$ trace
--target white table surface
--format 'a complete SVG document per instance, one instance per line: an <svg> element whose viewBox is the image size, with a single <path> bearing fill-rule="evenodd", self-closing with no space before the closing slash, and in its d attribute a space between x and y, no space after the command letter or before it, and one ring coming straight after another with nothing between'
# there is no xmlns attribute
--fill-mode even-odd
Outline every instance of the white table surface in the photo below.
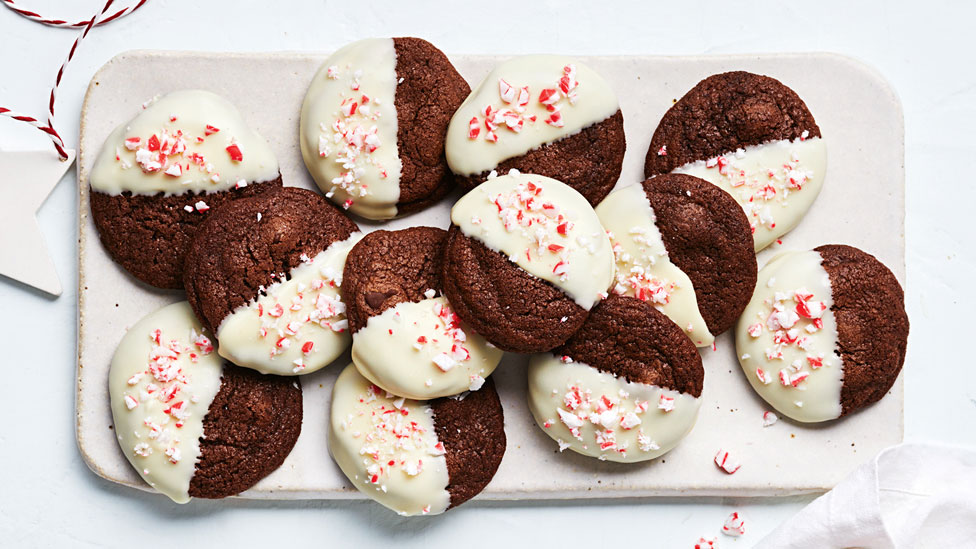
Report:
<svg viewBox="0 0 976 549"><path fill-rule="evenodd" d="M134 15L93 32L69 68L58 97L59 128L72 146L77 143L78 115L87 82L96 69L118 52L138 48L249 51L330 50L355 39L375 35L418 35L450 53L691 54L797 51L833 51L855 56L874 66L891 81L903 101L906 120L908 310L912 325L906 369L906 441L928 440L976 446L976 371L967 355L968 304L976 304L976 251L969 219L976 192L970 173L976 150L976 66L967 52L976 5L949 7L947 2L930 1L920 10L915 2L690 2L654 8L651 2L616 2L614 10L592 2L580 7L553 0L520 7L521 2L497 2L466 11L419 2L320 2L298 8L298 2L152 0ZM195 501L185 506L98 479L81 461L74 439L74 372L76 359L77 205L73 170L41 209L39 219L66 292L56 301L6 279L0 280L3 388L0 400L0 546L124 546L216 541L248 546L287 541L295 546L325 547L396 540L397 546L435 546L461 540L468 546L491 546L502 540L581 546L620 541L647 547L691 547L698 536L718 537L719 547L748 547L811 500L812 496L769 499L709 498L547 503L473 502L438 518L402 519L369 502L327 502ZM44 112L47 90L76 32L45 28L0 9L0 104L38 115ZM102 1L17 0L27 7L64 18L82 19L101 6ZM48 148L46 140L24 124L1 120L0 148L7 150ZM735 509L744 515L749 533L741 539L726 538L718 533L726 516ZM503 24L506 15L519 23Z"/></svg>

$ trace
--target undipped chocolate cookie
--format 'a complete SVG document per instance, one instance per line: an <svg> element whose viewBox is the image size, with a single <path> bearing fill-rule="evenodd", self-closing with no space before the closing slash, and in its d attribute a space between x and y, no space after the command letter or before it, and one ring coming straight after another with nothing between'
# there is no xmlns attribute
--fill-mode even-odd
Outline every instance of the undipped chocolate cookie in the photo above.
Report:
<svg viewBox="0 0 976 549"><path fill-rule="evenodd" d="M266 373L289 375L311 373L332 362L349 344L348 324L340 292L345 256L361 236L357 226L333 205L316 193L304 189L289 187L236 201L215 212L200 228L187 254L185 280L187 298L203 325L217 337L220 355L237 364Z"/></svg>
<svg viewBox="0 0 976 549"><path fill-rule="evenodd" d="M381 38L357 41L340 49L327 59L313 79L305 98L301 114L300 145L306 166L321 190L327 197L358 215L372 219L388 219L420 210L441 199L454 185L444 155L444 141L448 122L471 89L443 53L427 41L417 38Z"/></svg>
<svg viewBox="0 0 976 549"><path fill-rule="evenodd" d="M666 112L653 136L645 161L645 177L672 172L697 176L717 185L734 197L746 213L754 233L755 251L761 250L795 227L809 209L820 192L826 169L826 148L818 126L803 100L790 88L770 77L739 71L710 76L699 83Z"/></svg>
<svg viewBox="0 0 976 549"><path fill-rule="evenodd" d="M249 488L280 466L292 449L301 431L303 409L301 389L297 381L277 376L265 376L225 363L215 352L211 341L185 301L155 311L137 322L120 342L112 361L108 380L115 431L123 453L142 478L152 487L179 503L187 502L191 497L220 498L237 494Z"/></svg>
<svg viewBox="0 0 976 549"><path fill-rule="evenodd" d="M838 418L878 401L888 393L904 364L909 328L902 288L891 271L870 254L846 245L824 245L809 251L784 252L773 258L760 270L755 294L736 326L736 348L743 371L757 393L779 412L797 421L818 422Z"/></svg>
<svg viewBox="0 0 976 549"><path fill-rule="evenodd" d="M115 129L107 139L93 166L89 179L92 215L102 243L109 256L139 280L156 287L181 289L184 257L198 226L211 211L232 200L282 186L277 159L264 139L249 128L234 106L218 95L201 89L172 92L155 100L133 119Z"/></svg>
<svg viewBox="0 0 976 549"><path fill-rule="evenodd" d="M447 161L462 187L470 189L484 182L492 173L505 174L512 169L547 176L563 182L579 192L593 205L599 203L615 185L620 174L626 147L622 116L616 96L606 81L590 68L574 59L552 55L534 55L513 58L498 65L458 108L448 128L446 149Z"/></svg>

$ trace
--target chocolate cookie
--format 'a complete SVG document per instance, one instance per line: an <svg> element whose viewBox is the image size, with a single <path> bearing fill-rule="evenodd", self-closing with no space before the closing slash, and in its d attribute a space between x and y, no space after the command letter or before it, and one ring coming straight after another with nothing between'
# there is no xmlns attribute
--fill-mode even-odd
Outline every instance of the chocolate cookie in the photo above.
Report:
<svg viewBox="0 0 976 549"><path fill-rule="evenodd" d="M442 293L441 275L446 231L431 227L415 227L396 231L375 231L364 237L350 252L346 263L343 292L353 336L352 359L359 372L371 382L396 395L422 400L453 395L468 390L479 390L500 360L503 352L486 344L485 340L461 322Z"/></svg>
<svg viewBox="0 0 976 549"><path fill-rule="evenodd" d="M464 394L457 398L440 398L430 402L437 438L444 445L449 481L446 489L450 495L450 508L457 507L480 493L492 479L504 455L507 441L505 436L503 409L493 379L485 382L484 390Z"/></svg>
<svg viewBox="0 0 976 549"><path fill-rule="evenodd" d="M738 204L726 193L706 181L688 175L666 174L650 178L641 185L634 185L613 191L595 210L610 235L617 267L613 293L635 297L653 305L668 316L699 346L710 346L715 338L733 325L750 299L755 285L757 268L748 221Z"/></svg>
<svg viewBox="0 0 976 549"><path fill-rule="evenodd" d="M675 447L694 425L701 402L704 371L698 351L679 327L645 301L617 295L608 298L595 307L581 329L563 345L552 351L532 357L529 370L529 405L537 422L547 434L558 442L560 451L569 448L581 454L619 462L643 461L660 456Z"/></svg>
<svg viewBox="0 0 976 549"><path fill-rule="evenodd" d="M300 144L306 166L322 191L327 197L358 215L372 219L387 219L421 210L438 201L454 187L444 155L445 134L449 120L471 89L443 53L427 41L417 38L364 39L343 47L327 59L313 79L305 98L301 117Z"/></svg>
<svg viewBox="0 0 976 549"><path fill-rule="evenodd" d="M215 94L197 89L170 93L156 100L130 121L116 129L106 140L89 177L91 211L102 243L109 256L139 280L156 287L181 289L184 257L200 223L214 210L235 199L253 195L282 186L276 158L264 139L249 129L233 105Z"/></svg>
<svg viewBox="0 0 976 549"><path fill-rule="evenodd" d="M503 457L506 445L503 410L492 380L488 380L482 390L457 397L437 399L429 402L410 400L387 393L361 376L352 364L339 375L333 388L328 448L339 467L354 486L369 497L402 515L438 514L463 503L479 493L492 479Z"/></svg>
<svg viewBox="0 0 976 549"><path fill-rule="evenodd" d="M292 449L301 431L303 409L301 389L297 382L279 376L264 376L227 364L215 352L211 341L185 301L161 308L146 316L133 326L120 343L113 358L108 381L115 430L122 450L132 465L148 484L177 502L184 503L192 497L219 498L237 494L249 488L280 466Z"/></svg>
<svg viewBox="0 0 976 549"><path fill-rule="evenodd" d="M519 156L503 160L492 170L469 176L457 175L456 179L461 187L469 190L486 181L491 173L507 173L513 169L528 173L536 173L564 182L582 194L590 204L595 206L613 189L619 178L626 146L623 127L623 115L619 110L609 118L591 125L576 133L533 149Z"/></svg>
<svg viewBox="0 0 976 549"><path fill-rule="evenodd" d="M764 248L797 225L820 192L826 169L826 153L820 130L803 100L791 89L770 77L739 71L710 76L699 83L666 112L653 136L645 161L645 177L674 172L697 176L717 185L734 197L746 213L754 232L756 251Z"/></svg>
<svg viewBox="0 0 976 549"><path fill-rule="evenodd" d="M900 372L905 360L909 323L904 303L904 292L892 272L873 256L853 247L844 245L823 245L814 249L823 257L822 266L830 278L833 300L831 310L837 321L837 346L844 369L843 384L841 390L842 416L878 401L887 394Z"/></svg>
<svg viewBox="0 0 976 549"><path fill-rule="evenodd" d="M315 192L289 187L231 203L209 217L193 240L186 261L184 284L189 302L205 327L217 336L219 353L236 364L267 373L286 375L309 373L331 363L350 343L344 305L339 294L346 255L361 236L356 225L334 206Z"/></svg>
<svg viewBox="0 0 976 549"><path fill-rule="evenodd" d="M740 319L736 331L737 350L745 374L758 394L782 414L802 422L818 422L838 418L878 401L890 390L904 363L909 325L904 308L904 294L895 276L874 257L853 247L842 245L824 245L811 251L785 252L773 258L759 273L756 293Z"/></svg>
<svg viewBox="0 0 976 549"><path fill-rule="evenodd" d="M594 211L580 194L562 183L542 176L518 174L496 177L479 186L460 199L452 210L452 226L448 234L443 270L444 292L460 318L497 347L511 352L539 352L549 350L566 341L582 324L593 305L606 294L613 278L613 257L609 240Z"/></svg>
<svg viewBox="0 0 976 549"><path fill-rule="evenodd" d="M302 392L299 383L280 376L263 375L255 371L237 367L225 362L219 390L203 420L204 436L200 441L200 456L189 484L189 496L213 499L237 494L249 488L279 467L293 448L301 432L303 409Z"/></svg>
<svg viewBox="0 0 976 549"><path fill-rule="evenodd" d="M129 192L118 195L110 195L92 190L89 195L92 214L102 245L111 258L142 282L160 288L178 289L183 287L183 263L192 238L210 210L219 208L226 202L240 198L252 196L272 188L280 188L282 184L280 176L274 180L207 195L190 193L170 196L160 193L153 195L134 195ZM200 204L200 211L193 205Z"/></svg>
<svg viewBox="0 0 976 549"><path fill-rule="evenodd" d="M344 276L347 312L351 330L354 334L365 327L369 318L378 315L402 302L417 302L423 300L428 289L441 290L441 271L446 233L443 229L421 226L395 231L378 230L366 235L353 249L347 258L347 268Z"/></svg>
<svg viewBox="0 0 976 549"><path fill-rule="evenodd" d="M462 186L471 189L487 180L492 174L507 173L512 169L546 176L561 181L578 191L593 205L599 203L615 185L619 177L626 147L622 116L616 96L604 80L588 67L571 58L549 55L534 55L514 58L497 66L457 110L447 131L446 151L448 164Z"/></svg>

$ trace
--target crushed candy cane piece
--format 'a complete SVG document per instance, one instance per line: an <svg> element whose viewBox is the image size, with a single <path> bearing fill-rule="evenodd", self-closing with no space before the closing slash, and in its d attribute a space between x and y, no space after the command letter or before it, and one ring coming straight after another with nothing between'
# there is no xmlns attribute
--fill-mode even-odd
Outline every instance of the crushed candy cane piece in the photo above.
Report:
<svg viewBox="0 0 976 549"><path fill-rule="evenodd" d="M658 408L662 410L666 413L674 410L675 403L675 399L673 397L669 397L663 394L661 394L659 399Z"/></svg>
<svg viewBox="0 0 976 549"><path fill-rule="evenodd" d="M486 381L484 377L474 374L469 376L470 383L468 389L470 391L476 391L481 389Z"/></svg>
<svg viewBox="0 0 976 549"><path fill-rule="evenodd" d="M486 142L497 143L504 134L496 130L503 128L514 134L520 133L526 124L534 124L539 118L535 115L528 115L526 111L531 102L532 92L528 86L517 86L500 77L498 84L499 103L488 104L480 110L477 116L472 117L468 123L468 140L476 140L483 135ZM578 98L577 90L579 83L576 79L576 66L571 64L562 68L562 75L557 81L555 87L542 89L537 98L539 104L549 112L544 122L552 127L561 128L565 126L560 103L565 100L574 105Z"/></svg>
<svg viewBox="0 0 976 549"><path fill-rule="evenodd" d="M715 456L714 461L717 466L728 474L734 474L742 465L733 458L732 457L727 450L719 450Z"/></svg>
<svg viewBox="0 0 976 549"><path fill-rule="evenodd" d="M232 161L237 162L243 162L243 155L238 144L232 144L228 146L227 145L226 150Z"/></svg>
<svg viewBox="0 0 976 549"><path fill-rule="evenodd" d="M745 534L745 528L744 521L738 512L732 512L727 518L722 528L722 533L728 536L737 537Z"/></svg>

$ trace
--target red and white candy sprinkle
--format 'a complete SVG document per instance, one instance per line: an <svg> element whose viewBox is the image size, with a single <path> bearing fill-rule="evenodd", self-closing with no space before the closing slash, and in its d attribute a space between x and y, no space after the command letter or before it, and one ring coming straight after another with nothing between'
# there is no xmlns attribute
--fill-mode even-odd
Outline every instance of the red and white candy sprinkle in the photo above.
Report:
<svg viewBox="0 0 976 549"><path fill-rule="evenodd" d="M381 100L370 91L361 89L360 79L364 71L348 67L341 69L333 65L327 69L327 78L337 80L344 77L349 80L349 91L341 92L341 102L335 118L329 123L321 123L318 150L320 157L341 167L339 174L331 180L332 186L325 196L331 198L337 190L341 190L349 196L342 204L345 209L349 209L357 199L370 194L369 183L364 181L369 167L373 167L379 178L384 180L389 174L375 154L382 144L377 124L382 116L380 107Z"/></svg>
<svg viewBox="0 0 976 549"><path fill-rule="evenodd" d="M673 411L674 407L674 398L662 394L659 399L658 408L662 410L667 413Z"/></svg>
<svg viewBox="0 0 976 549"><path fill-rule="evenodd" d="M476 391L481 389L486 381L484 377L474 374L469 376L470 383L468 389L470 391Z"/></svg>
<svg viewBox="0 0 976 549"><path fill-rule="evenodd" d="M722 533L728 536L737 537L745 534L745 528L744 521L738 512L732 512L727 518L722 528Z"/></svg>
<svg viewBox="0 0 976 549"><path fill-rule="evenodd" d="M714 459L715 465L728 474L734 474L742 465L737 461L725 450L719 450Z"/></svg>
<svg viewBox="0 0 976 549"><path fill-rule="evenodd" d="M518 232L533 243L518 256L525 258L527 262L540 261L553 265L551 270L562 282L569 278L570 266L569 255L574 246L583 246L589 248L592 244L589 240L581 236L574 241L569 237L574 225L564 211L545 197L543 187L530 181L521 181L513 190L486 197L496 207L498 216L507 232Z"/></svg>
<svg viewBox="0 0 976 549"><path fill-rule="evenodd" d="M670 297L675 287L674 282L659 277L651 271L654 264L653 256L643 257L633 255L627 252L621 242L622 236L608 231L616 264L615 277L616 282L612 289L613 293L620 295L630 295L646 302L657 305L664 305L670 302ZM626 237L631 239L642 249L653 244L657 238L652 234L653 230L646 227L635 226L630 229Z"/></svg>
<svg viewBox="0 0 976 549"><path fill-rule="evenodd" d="M429 456L440 456L447 452L442 442L431 444L427 438L428 432L416 414L424 411L406 405L405 399L396 397L371 384L365 393L358 397L356 407L342 425L342 430L355 429L353 421L357 418L369 420L369 427L366 432L354 431L353 436L363 441L358 453L366 467L367 476L365 482L385 490L385 482L396 470L411 477L421 474L425 467L424 458L416 458L418 450Z"/></svg>
<svg viewBox="0 0 976 549"><path fill-rule="evenodd" d="M178 127L162 127L158 131L147 136L130 135L123 140L123 147L117 148L115 158L122 169L129 169L135 164L146 174L160 173L173 178L182 178L194 170L212 183L220 183L221 177L215 166L214 159L205 157L196 147L204 143L213 135L219 133L220 129L210 124L206 124L201 135L189 135ZM231 162L240 163L245 158L239 144L233 143L225 147ZM235 184L235 188L244 188L248 183L244 180L240 180ZM169 119L171 126L179 119L172 115Z"/></svg>
<svg viewBox="0 0 976 549"><path fill-rule="evenodd" d="M311 282L298 284L290 298L285 298L282 291L284 283L277 283L267 288L266 293L249 306L257 313L260 320L257 337L266 341L270 359L283 354L295 344L304 356L314 352L314 342L310 340L306 326L315 326L339 333L348 329L348 322L345 317L345 305L337 294L342 282L342 274L328 266L317 268L313 266L313 259L303 256L302 269L315 269ZM293 359L293 374L304 370L307 366L303 359Z"/></svg>
<svg viewBox="0 0 976 549"><path fill-rule="evenodd" d="M787 204L790 195L801 190L813 178L813 173L801 165L798 155L794 151L786 164L752 171L740 166L738 161L746 157L748 151L739 149L734 152L708 159L704 164L706 168L716 170L720 176L720 180L729 186L746 213L753 232L761 225L773 230L776 224L773 205L779 209ZM663 148L658 154L665 152ZM761 147L768 145L757 145Z"/></svg>
<svg viewBox="0 0 976 549"><path fill-rule="evenodd" d="M771 336L772 345L764 350L764 357L769 364L768 368L759 367L754 371L759 383L768 384L777 379L780 386L787 388L803 388L805 380L815 371L824 366L824 352L813 348L814 340L810 337L823 329L823 317L827 310L825 302L817 299L813 293L802 287L790 292L775 292L772 297L764 301L766 308L758 314L759 320L748 327L747 332L751 338L756 339L767 333ZM798 351L804 358L785 365L784 352L788 349Z"/></svg>
<svg viewBox="0 0 976 549"><path fill-rule="evenodd" d="M711 539L711 540L701 537L698 541L694 546L694 549L716 549L716 539Z"/></svg>
<svg viewBox="0 0 976 549"><path fill-rule="evenodd" d="M525 124L534 124L540 119L538 114L528 114L527 110L530 105L536 105L547 111L543 122L555 128L563 128L565 124L561 110L563 100L572 105L576 103L578 97L577 90L579 83L576 79L576 66L572 64L563 67L561 76L553 88L543 88L536 97L536 103L532 102L533 91L527 86L516 86L500 77L498 84L499 101L487 105L475 116L470 119L468 125L468 139L473 141L482 136L484 140L495 144L504 133L502 129L513 134L520 134Z"/></svg>
<svg viewBox="0 0 976 549"><path fill-rule="evenodd" d="M184 425L190 414L188 407L190 402L196 402L196 397L191 392L192 377L183 367L197 362L199 357L208 355L214 351L211 339L192 329L189 334L189 344L185 345L178 339L166 338L160 329L154 329L148 335L151 345L145 369L127 379L126 384L133 389L123 395L123 403L129 412L144 414L139 408L142 403L153 400L163 403L163 420L158 424L148 416L141 422L148 431L144 440L133 446L133 455L146 458L154 452L153 445L164 453L172 464L179 463L182 455L178 445L180 441L178 432Z"/></svg>
<svg viewBox="0 0 976 549"><path fill-rule="evenodd" d="M418 351L424 349L426 345L436 343L444 343L449 344L450 348L434 355L431 360L442 372L447 372L471 358L471 353L466 346L467 336L461 327L459 318L449 304L436 301L432 305L433 313L438 322L428 335L419 336L413 344L414 349ZM431 298L437 293L429 289L425 294ZM472 386L481 386L472 379Z"/></svg>
<svg viewBox="0 0 976 549"><path fill-rule="evenodd" d="M592 443L604 451L617 452L625 457L631 449L617 441L617 431L637 430L638 449L643 452L658 450L659 446L640 428L643 422L642 418L650 406L648 402L632 398L630 394L622 390L614 394L594 394L592 390L571 383L563 395L562 406L558 406L556 410L560 421L570 432L571 436L586 446ZM593 426L592 440L584 433L583 427L587 425ZM560 391L555 390L554 395L558 396ZM568 444L560 443L561 449ZM546 428L553 423L550 419Z"/></svg>

